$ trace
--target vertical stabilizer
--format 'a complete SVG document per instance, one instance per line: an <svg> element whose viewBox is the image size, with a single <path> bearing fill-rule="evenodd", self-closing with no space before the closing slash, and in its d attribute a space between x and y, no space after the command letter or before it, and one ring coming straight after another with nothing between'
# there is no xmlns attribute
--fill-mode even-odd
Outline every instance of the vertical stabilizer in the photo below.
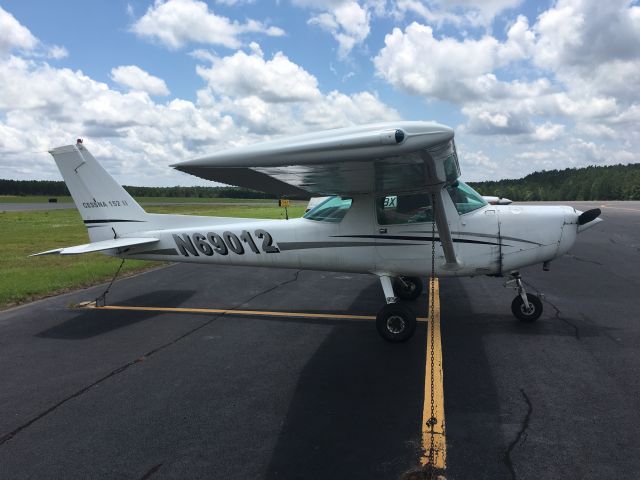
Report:
<svg viewBox="0 0 640 480"><path fill-rule="evenodd" d="M89 231L92 241L101 240L109 236L113 238L117 236L116 231L132 231L138 228L130 228L136 223L146 221L147 215L143 208L110 176L83 145L79 144L60 147L50 150L82 218Z"/></svg>

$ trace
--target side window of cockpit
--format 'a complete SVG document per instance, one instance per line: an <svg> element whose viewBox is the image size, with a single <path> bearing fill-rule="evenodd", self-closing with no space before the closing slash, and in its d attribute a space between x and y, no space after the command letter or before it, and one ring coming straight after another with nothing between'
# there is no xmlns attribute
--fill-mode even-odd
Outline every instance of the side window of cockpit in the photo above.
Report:
<svg viewBox="0 0 640 480"><path fill-rule="evenodd" d="M417 223L428 222L432 222L432 209L430 196L427 194L416 194L414 195L395 195L381 196L376 198L376 211L378 224L385 225Z"/></svg>
<svg viewBox="0 0 640 480"><path fill-rule="evenodd" d="M351 206L352 202L352 199L335 196L329 198L306 213L303 218L310 220L333 223L339 223L344 217Z"/></svg>

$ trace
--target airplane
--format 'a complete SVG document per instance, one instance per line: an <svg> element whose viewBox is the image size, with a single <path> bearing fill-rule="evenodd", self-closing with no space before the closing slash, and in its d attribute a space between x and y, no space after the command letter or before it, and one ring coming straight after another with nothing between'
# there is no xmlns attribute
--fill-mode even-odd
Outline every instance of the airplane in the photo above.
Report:
<svg viewBox="0 0 640 480"><path fill-rule="evenodd" d="M99 251L115 257L219 265L271 267L374 274L379 277L386 302L375 317L378 334L391 343L410 339L416 329L416 315L408 305L397 300L415 300L424 289L420 276L443 277L508 276L517 293L511 305L512 314L524 323L538 320L544 308L539 297L526 291L519 268L541 263L546 271L550 262L568 252L579 233L601 221L599 208L582 212L568 206L491 205L461 180L453 129L435 122L399 121L335 129L290 137L222 151L206 157L171 165L176 169L209 180L296 198L328 196L301 218L286 220L269 220L147 213L97 162L80 139L78 143L50 150L86 226L91 243L46 251L38 254L77 254Z"/></svg>
<svg viewBox="0 0 640 480"><path fill-rule="evenodd" d="M508 205L512 203L513 203L513 201L507 198L495 196L488 196L484 195L483 198L486 202L492 205Z"/></svg>

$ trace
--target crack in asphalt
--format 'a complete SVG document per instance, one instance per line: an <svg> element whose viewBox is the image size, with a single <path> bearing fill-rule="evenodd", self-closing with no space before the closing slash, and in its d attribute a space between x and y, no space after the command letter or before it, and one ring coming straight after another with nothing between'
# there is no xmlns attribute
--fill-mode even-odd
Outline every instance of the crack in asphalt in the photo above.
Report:
<svg viewBox="0 0 640 480"><path fill-rule="evenodd" d="M205 322L172 340L153 349L139 357L121 366L88 385L62 399L53 405L10 432L0 437L0 447L13 438L19 433L54 411L66 403L82 395L94 387L115 376L125 371L129 368L144 361L155 354L177 343L185 338L202 329L224 316L225 312L214 316ZM292 279L287 280L256 294L249 299L227 310L235 310L261 295L268 293L282 286L297 280L299 273L303 270L298 270ZM160 468L161 464L156 468ZM155 469L151 474L155 473Z"/></svg>
<svg viewBox="0 0 640 480"><path fill-rule="evenodd" d="M545 296L541 295L539 290L532 284L528 282L523 280L523 283L527 286L532 288L536 292L543 302L551 306L554 310L556 319L559 320L572 328L574 333L575 340L581 340L579 327L568 319L562 317L562 313L560 309Z"/></svg>
<svg viewBox="0 0 640 480"><path fill-rule="evenodd" d="M543 301L550 305L555 311L555 317L559 320L568 325L574 330L574 336L577 340L581 340L579 328L577 325L567 319L562 317L560 309L553 303L547 299L543 297Z"/></svg>
<svg viewBox="0 0 640 480"><path fill-rule="evenodd" d="M519 443L526 441L528 427L529 429L530 419L533 412L533 408L532 403L524 390L521 387L520 391L527 405L527 412L516 437L510 444L505 452L504 461L511 474L512 480L517 480L517 477L511 456L512 452Z"/></svg>
<svg viewBox="0 0 640 480"><path fill-rule="evenodd" d="M636 244L629 244L622 242L617 241L610 237L607 239L612 243L616 245L620 245L628 247L640 252L640 246Z"/></svg>
<svg viewBox="0 0 640 480"><path fill-rule="evenodd" d="M294 282L298 280L298 275L304 270L300 269L295 272L294 277L288 280L282 282L276 285L256 294L248 299L232 308L232 309L236 309L246 305L258 297L271 292L283 286Z"/></svg>
<svg viewBox="0 0 640 480"><path fill-rule="evenodd" d="M580 262L591 263L599 266L603 266L603 263L598 262L593 260L587 259L582 258L573 254L568 253L564 255L566 256Z"/></svg>
<svg viewBox="0 0 640 480"><path fill-rule="evenodd" d="M158 464L153 467L143 475L140 479L141 480L146 480L150 478L153 475L162 467L163 463L159 463L161 464Z"/></svg>

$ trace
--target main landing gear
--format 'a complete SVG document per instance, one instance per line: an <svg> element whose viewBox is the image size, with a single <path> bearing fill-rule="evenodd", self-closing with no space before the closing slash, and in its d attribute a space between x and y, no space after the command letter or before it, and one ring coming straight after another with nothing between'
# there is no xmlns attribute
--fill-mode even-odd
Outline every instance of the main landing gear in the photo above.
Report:
<svg viewBox="0 0 640 480"><path fill-rule="evenodd" d="M535 322L541 315L543 310L543 306L542 302L538 296L526 292L522 279L518 271L515 271L510 274L513 278L505 283L505 286L513 285L518 294L512 302L511 307L512 312L516 318L523 322L530 323Z"/></svg>
<svg viewBox="0 0 640 480"><path fill-rule="evenodd" d="M397 303L396 293L402 299L413 300L421 294L423 288L422 281L416 277L398 277L393 280L388 276L380 276L382 286L387 304L378 312L376 320L376 326L379 333L385 340L396 343L406 341L411 338L415 331L417 323L415 313L407 306Z"/></svg>

